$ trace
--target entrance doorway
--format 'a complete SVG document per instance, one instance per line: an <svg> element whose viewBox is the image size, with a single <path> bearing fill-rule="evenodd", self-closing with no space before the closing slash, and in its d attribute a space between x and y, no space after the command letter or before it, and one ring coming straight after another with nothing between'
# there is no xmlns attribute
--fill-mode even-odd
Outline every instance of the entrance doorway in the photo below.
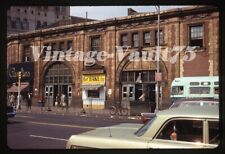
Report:
<svg viewBox="0 0 225 154"><path fill-rule="evenodd" d="M155 108L155 82L154 77L155 71L153 70L142 70L144 71L139 70L137 71L123 71L121 77L122 90L121 88L122 94L122 101L125 100L129 100L131 110L135 111L136 112L154 112Z"/></svg>
<svg viewBox="0 0 225 154"><path fill-rule="evenodd" d="M72 101L72 84L73 86L72 79L73 77L71 68L61 62L56 62L50 66L46 72L44 80L45 82L45 95L47 99L47 103L51 105L49 106L53 106L57 105L55 104L57 96L59 97L58 99L60 100L61 95L64 94L65 96L67 105L70 106Z"/></svg>

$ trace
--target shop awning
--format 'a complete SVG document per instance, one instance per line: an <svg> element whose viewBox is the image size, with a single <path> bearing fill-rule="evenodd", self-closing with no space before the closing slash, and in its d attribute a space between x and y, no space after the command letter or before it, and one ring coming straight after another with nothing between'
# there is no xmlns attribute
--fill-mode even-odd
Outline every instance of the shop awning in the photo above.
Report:
<svg viewBox="0 0 225 154"><path fill-rule="evenodd" d="M82 89L87 90L96 90L102 87L103 87L103 85L97 84L93 85L82 85Z"/></svg>
<svg viewBox="0 0 225 154"><path fill-rule="evenodd" d="M8 91L6 92L18 92L18 86L14 85L12 86L6 90ZM29 83L21 83L20 87L20 91L22 91L26 89L29 85Z"/></svg>

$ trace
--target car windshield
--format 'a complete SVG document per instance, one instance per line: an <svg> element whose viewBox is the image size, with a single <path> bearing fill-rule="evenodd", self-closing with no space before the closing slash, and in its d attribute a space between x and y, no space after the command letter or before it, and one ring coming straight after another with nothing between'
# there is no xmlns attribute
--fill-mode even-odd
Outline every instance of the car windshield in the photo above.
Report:
<svg viewBox="0 0 225 154"><path fill-rule="evenodd" d="M155 119L156 119L156 114L153 118L146 123L136 132L135 131L135 135L140 136L142 136L149 128Z"/></svg>

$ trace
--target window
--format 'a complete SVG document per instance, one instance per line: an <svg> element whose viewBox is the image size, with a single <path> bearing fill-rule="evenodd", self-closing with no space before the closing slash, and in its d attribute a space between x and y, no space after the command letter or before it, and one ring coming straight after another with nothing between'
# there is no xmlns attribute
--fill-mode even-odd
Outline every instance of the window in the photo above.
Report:
<svg viewBox="0 0 225 154"><path fill-rule="evenodd" d="M63 51L64 49L64 42L60 42L59 45L59 51Z"/></svg>
<svg viewBox="0 0 225 154"><path fill-rule="evenodd" d="M23 26L27 31L29 28L29 24L26 18L24 18L23 22Z"/></svg>
<svg viewBox="0 0 225 154"><path fill-rule="evenodd" d="M189 45L192 46L196 46L203 47L203 34L204 36L203 31L203 25L199 25L195 26L190 26L189 31L189 38L190 36L189 41Z"/></svg>
<svg viewBox="0 0 225 154"><path fill-rule="evenodd" d="M164 35L162 30L160 30L160 32L159 43L161 46L163 44L164 40ZM158 40L158 30L156 30L155 33L155 45L157 45L158 43L157 44Z"/></svg>
<svg viewBox="0 0 225 154"><path fill-rule="evenodd" d="M219 94L219 87L214 87L214 94Z"/></svg>
<svg viewBox="0 0 225 154"><path fill-rule="evenodd" d="M208 122L209 128L209 144L219 144L219 122L217 121L210 121Z"/></svg>
<svg viewBox="0 0 225 154"><path fill-rule="evenodd" d="M210 82L206 81L202 82L201 81L201 85L210 85Z"/></svg>
<svg viewBox="0 0 225 154"><path fill-rule="evenodd" d="M139 37L138 33L133 33L132 36L132 47L138 47L139 45Z"/></svg>
<svg viewBox="0 0 225 154"><path fill-rule="evenodd" d="M210 87L190 87L190 94L210 94Z"/></svg>
<svg viewBox="0 0 225 154"><path fill-rule="evenodd" d="M25 8L24 12L27 13L27 10Z"/></svg>
<svg viewBox="0 0 225 154"><path fill-rule="evenodd" d="M122 34L121 37L121 46L127 46L128 44L127 34Z"/></svg>
<svg viewBox="0 0 225 154"><path fill-rule="evenodd" d="M72 50L72 41L67 41L67 49L68 51L71 47Z"/></svg>
<svg viewBox="0 0 225 154"><path fill-rule="evenodd" d="M16 28L16 21L11 21L11 26L12 28Z"/></svg>
<svg viewBox="0 0 225 154"><path fill-rule="evenodd" d="M52 43L52 51L56 51L57 50L57 46L56 43Z"/></svg>
<svg viewBox="0 0 225 154"><path fill-rule="evenodd" d="M96 37L91 37L91 51L100 51L100 37L98 36Z"/></svg>
<svg viewBox="0 0 225 154"><path fill-rule="evenodd" d="M41 22L38 20L36 24L36 29L42 28L41 27Z"/></svg>
<svg viewBox="0 0 225 154"><path fill-rule="evenodd" d="M89 97L94 98L99 98L100 95L99 90L88 90L88 97L91 98Z"/></svg>
<svg viewBox="0 0 225 154"><path fill-rule="evenodd" d="M45 18L47 15L47 13L44 13Z"/></svg>
<svg viewBox="0 0 225 154"><path fill-rule="evenodd" d="M175 86L173 87L172 88L172 95L183 95L183 89L184 91L183 86Z"/></svg>
<svg viewBox="0 0 225 154"><path fill-rule="evenodd" d="M21 26L20 18L16 18L16 28L20 28Z"/></svg>
<svg viewBox="0 0 225 154"><path fill-rule="evenodd" d="M156 138L158 139L171 140L180 141L191 142L202 143L203 141L203 122L199 120L172 120L165 125Z"/></svg>
<svg viewBox="0 0 225 154"><path fill-rule="evenodd" d="M31 54L30 50L30 46L29 45L25 45L24 47L23 58L24 63L25 62L29 62L30 60L30 55L31 57L30 53Z"/></svg>
<svg viewBox="0 0 225 154"><path fill-rule="evenodd" d="M143 45L150 45L150 32L144 32L143 35Z"/></svg>
<svg viewBox="0 0 225 154"><path fill-rule="evenodd" d="M20 12L20 9L17 9L18 12Z"/></svg>
<svg viewBox="0 0 225 154"><path fill-rule="evenodd" d="M190 85L199 85L199 82L190 82Z"/></svg>
<svg viewBox="0 0 225 154"><path fill-rule="evenodd" d="M123 88L123 98L127 98L127 87L125 85Z"/></svg>
<svg viewBox="0 0 225 154"><path fill-rule="evenodd" d="M43 23L43 27L46 27L47 26L47 22L46 21Z"/></svg>
<svg viewBox="0 0 225 154"><path fill-rule="evenodd" d="M35 12L32 10L31 13L32 14Z"/></svg>

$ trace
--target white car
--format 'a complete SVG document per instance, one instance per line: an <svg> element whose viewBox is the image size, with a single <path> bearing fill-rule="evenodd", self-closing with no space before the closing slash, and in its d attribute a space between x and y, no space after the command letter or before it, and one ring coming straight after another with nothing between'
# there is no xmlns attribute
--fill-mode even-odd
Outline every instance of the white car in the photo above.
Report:
<svg viewBox="0 0 225 154"><path fill-rule="evenodd" d="M145 124L129 124L129 123L117 125L109 127L103 127L93 130L77 135L72 135L69 139L66 146L67 149L94 148L107 149L115 149L113 148L121 149L126 148L124 149L138 148L145 149L156 148L154 149L163 148L203 148L214 148L218 146L219 142L219 111L218 106L205 106L201 107L197 106L190 106L188 107L183 107L168 109L163 111L159 111L152 120L150 120Z"/></svg>

